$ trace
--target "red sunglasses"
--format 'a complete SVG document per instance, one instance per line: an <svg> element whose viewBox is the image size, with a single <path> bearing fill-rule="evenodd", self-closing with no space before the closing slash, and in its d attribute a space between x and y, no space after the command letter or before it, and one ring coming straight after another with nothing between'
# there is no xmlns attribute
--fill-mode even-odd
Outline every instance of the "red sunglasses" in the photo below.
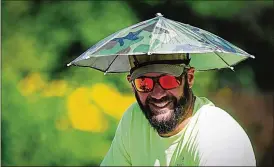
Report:
<svg viewBox="0 0 274 167"><path fill-rule="evenodd" d="M177 77L170 75L164 74L157 77L154 77L142 76L135 79L134 80L134 85L137 91L144 93L147 93L152 91L156 83L157 83L165 90L173 89L179 87L181 84L183 74L178 77Z"/></svg>

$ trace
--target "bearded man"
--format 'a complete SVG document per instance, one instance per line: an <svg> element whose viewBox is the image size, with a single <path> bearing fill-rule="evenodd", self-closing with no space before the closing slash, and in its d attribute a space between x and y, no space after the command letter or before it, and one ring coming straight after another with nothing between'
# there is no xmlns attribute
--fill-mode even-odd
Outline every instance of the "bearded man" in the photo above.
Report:
<svg viewBox="0 0 274 167"><path fill-rule="evenodd" d="M127 78L133 89L137 102L131 105L124 114L120 121L110 148L100 166L256 166L256 162L253 149L249 138L241 126L225 111L215 106L211 101L204 97L199 97L194 95L191 89L194 83L194 75L195 69L189 66L190 59L189 54L168 54L170 55L129 56L129 61L131 68L130 73Z"/></svg>

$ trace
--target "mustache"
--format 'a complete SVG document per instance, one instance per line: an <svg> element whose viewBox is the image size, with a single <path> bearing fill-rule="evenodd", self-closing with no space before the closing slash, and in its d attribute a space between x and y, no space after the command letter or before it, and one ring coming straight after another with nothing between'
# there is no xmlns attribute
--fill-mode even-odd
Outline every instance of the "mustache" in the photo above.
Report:
<svg viewBox="0 0 274 167"><path fill-rule="evenodd" d="M167 95L167 96L162 97L161 99L157 99L152 97L151 96L147 97L146 101L147 105L149 103L159 103L169 101L173 101L174 99L174 97L170 96Z"/></svg>
<svg viewBox="0 0 274 167"><path fill-rule="evenodd" d="M150 102L155 103L159 103L163 102L170 101L173 99L171 96L165 96L160 99L156 99L150 96L146 98L148 99L145 101L152 103Z"/></svg>

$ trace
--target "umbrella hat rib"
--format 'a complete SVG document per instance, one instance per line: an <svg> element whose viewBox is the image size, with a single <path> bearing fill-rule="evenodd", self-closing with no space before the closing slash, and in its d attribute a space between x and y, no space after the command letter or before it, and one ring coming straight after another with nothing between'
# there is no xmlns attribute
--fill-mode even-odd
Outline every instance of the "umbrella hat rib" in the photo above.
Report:
<svg viewBox="0 0 274 167"><path fill-rule="evenodd" d="M164 18L162 14L160 13L156 13L156 17L154 17L158 19L155 24L155 26L154 26L151 34L152 34L150 41L149 39L149 44L148 55L152 54L151 53L151 48L153 40L153 35L155 32L156 27L160 20L161 22L163 17Z"/></svg>
<svg viewBox="0 0 274 167"><path fill-rule="evenodd" d="M227 65L233 72L234 70L234 68L227 63L219 54L218 52L213 52Z"/></svg>
<svg viewBox="0 0 274 167"><path fill-rule="evenodd" d="M118 56L117 54L110 64L106 70L105 69L104 75L106 75L111 66L114 62Z"/></svg>
<svg viewBox="0 0 274 167"><path fill-rule="evenodd" d="M155 32L156 27L159 21L160 21L160 17L157 18L159 18L156 22L155 26L153 27L151 39L150 38L149 44L148 55L150 55L150 51L152 50L150 50L152 45L153 39L153 35ZM157 12L157 14L158 14L158 13Z"/></svg>

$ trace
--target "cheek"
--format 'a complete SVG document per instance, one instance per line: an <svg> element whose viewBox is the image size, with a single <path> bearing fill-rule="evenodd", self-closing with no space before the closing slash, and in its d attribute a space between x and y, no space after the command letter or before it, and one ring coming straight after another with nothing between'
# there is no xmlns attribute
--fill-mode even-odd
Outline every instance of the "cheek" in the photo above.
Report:
<svg viewBox="0 0 274 167"><path fill-rule="evenodd" d="M170 94L172 94L172 96L176 97L178 100L182 95L183 97L183 92L184 88L183 90L184 85L183 83L180 87L170 90L169 91Z"/></svg>
<svg viewBox="0 0 274 167"><path fill-rule="evenodd" d="M138 96L139 96L140 100L144 105L145 103L145 102L148 96L148 93L141 93L137 92Z"/></svg>

